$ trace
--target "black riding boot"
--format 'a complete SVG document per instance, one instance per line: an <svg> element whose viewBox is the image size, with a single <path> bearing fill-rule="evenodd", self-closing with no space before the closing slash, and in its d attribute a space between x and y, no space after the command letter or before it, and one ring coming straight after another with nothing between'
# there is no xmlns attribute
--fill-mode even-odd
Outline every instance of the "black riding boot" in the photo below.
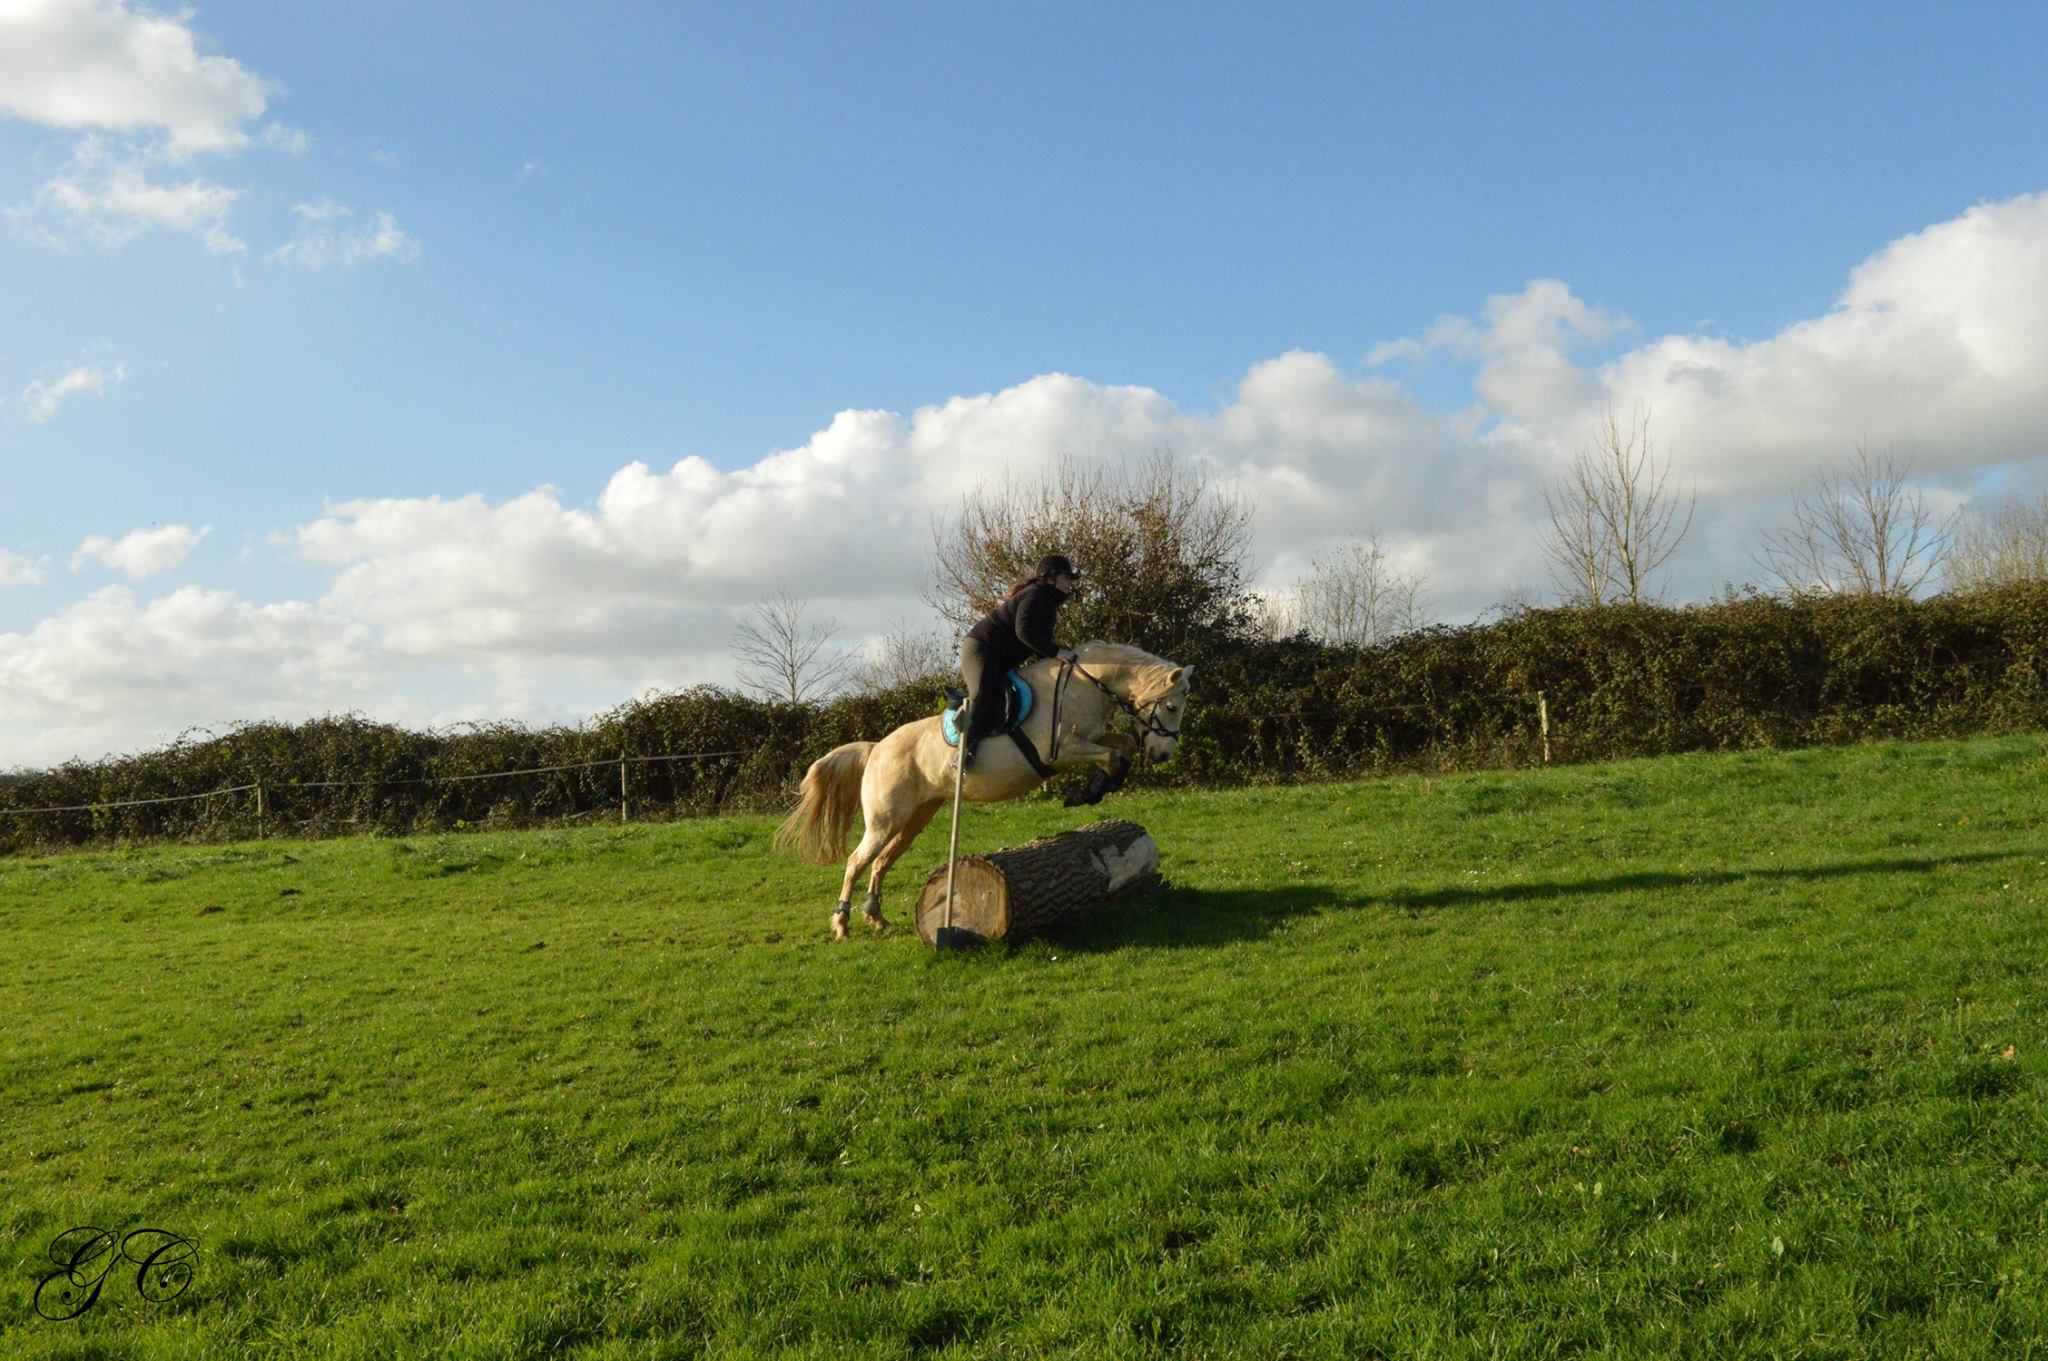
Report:
<svg viewBox="0 0 2048 1361"><path fill-rule="evenodd" d="M981 715L986 705L970 701L966 709L964 720L956 720L960 734L960 765L963 772L972 769L979 745L988 734L983 724Z"/></svg>

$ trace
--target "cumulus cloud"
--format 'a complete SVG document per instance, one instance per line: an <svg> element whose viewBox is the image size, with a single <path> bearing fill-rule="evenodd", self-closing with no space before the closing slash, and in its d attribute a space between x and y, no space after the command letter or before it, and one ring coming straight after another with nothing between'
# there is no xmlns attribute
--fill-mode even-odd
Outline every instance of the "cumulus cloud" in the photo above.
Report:
<svg viewBox="0 0 2048 1361"><path fill-rule="evenodd" d="M263 116L280 88L228 56L203 53L189 10L167 15L135 7L126 0L0 0L0 115L78 134L69 165L41 185L32 201L5 212L30 238L61 246L82 238L112 249L157 230L191 234L212 254L235 255L248 249L229 221L245 190L191 173L186 164L199 154L231 155L255 146L298 158L309 152L314 138L306 131ZM411 259L418 246L384 215L362 233L305 235L283 248L283 257L314 265L351 264L375 258Z"/></svg>
<svg viewBox="0 0 2048 1361"><path fill-rule="evenodd" d="M1465 520L1473 508L1499 505L1495 483L1526 487L1521 452L1458 439L1403 390L1379 378L1347 376L1325 355L1296 352L1256 365L1221 412L1193 416L1150 388L1100 385L1069 375L1044 375L1001 392L953 399L911 413L845 411L803 445L729 472L689 457L662 471L637 462L616 472L590 506L567 505L552 487L494 504L479 496L339 502L290 540L301 555L336 571L327 604L380 627L390 650L412 658L481 666L496 658L691 658L719 671L730 623L709 626L677 606L731 613L773 590L785 590L850 623L919 609L933 522L977 486L1009 475L1027 481L1050 471L1062 456L1138 461L1164 448L1256 507L1256 531L1269 565L1303 561L1323 542L1379 527L1391 548L1409 555L1424 543L1461 544L1475 529Z"/></svg>
<svg viewBox="0 0 2048 1361"><path fill-rule="evenodd" d="M2003 461L2035 459L2048 450L2048 325L2048 193L1983 205L1891 244L1855 268L1836 306L1824 316L1802 321L1765 340L1746 344L1699 336L1665 336L1619 358L1600 374L1605 390L1620 401L1647 404L1707 491L1776 492L1804 482L1819 464L1843 459L1858 438L1910 446L1922 471L1955 475Z"/></svg>
<svg viewBox="0 0 2048 1361"><path fill-rule="evenodd" d="M0 767L52 763L75 753L97 755L161 743L186 728L273 717L292 718L365 706L387 714L403 710L403 698L366 628L301 602L258 606L223 592L187 587L146 603L125 586L104 588L24 635L0 634Z"/></svg>
<svg viewBox="0 0 2048 1361"><path fill-rule="evenodd" d="M82 542L70 565L75 574L94 562L119 570L131 580L139 580L180 566L211 530L211 525L195 530L186 525L176 524L154 529L136 530L117 540L101 536L90 536Z"/></svg>
<svg viewBox="0 0 2048 1361"><path fill-rule="evenodd" d="M273 262L317 269L350 267L381 260L410 264L420 253L419 243L399 227L390 213L379 211L373 224L352 231L345 225L352 216L351 209L328 200L297 204L293 210L300 220L300 233L295 240L269 253Z"/></svg>
<svg viewBox="0 0 2048 1361"><path fill-rule="evenodd" d="M93 366L77 366L50 382L32 380L23 391L24 418L35 425L50 421L68 399L79 394L102 395L108 384L125 381L125 369L117 364L111 370Z"/></svg>
<svg viewBox="0 0 2048 1361"><path fill-rule="evenodd" d="M201 54L186 12L172 16L131 9L125 0L13 0L0 6L0 112L61 129L161 133L175 154L237 150L248 142L243 125L261 116L276 87L228 57Z"/></svg>
<svg viewBox="0 0 2048 1361"><path fill-rule="evenodd" d="M846 411L800 444L727 471L696 458L621 467L587 503L545 486L513 498L385 498L337 502L275 542L330 575L320 600L261 606L227 594L181 591L152 602L104 591L26 635L0 636L0 748L52 760L201 721L358 708L408 722L502 715L537 721L596 710L650 687L729 679L732 624L749 603L780 588L840 620L848 647L919 617L932 522L983 481L1043 474L1062 456L1114 460L1169 450L1218 485L1255 501L1255 553L1264 584L1283 589L1319 550L1372 533L1404 570L1427 570L1432 598L1446 618L1471 618L1516 589L1542 590L1542 490L1609 408L1650 410L1654 437L1701 499L1693 531L1675 564L1674 595L1693 599L1754 574L1746 550L1785 507L1785 493L1866 444L1909 447L1947 505L1988 484L2048 484L2048 331L2048 198L2034 196L1981 206L1894 243L1854 268L1835 308L1758 341L1666 334L1611 354L1634 334L1623 316L1544 279L1376 351L1374 359L1433 356L1470 367L1473 401L1462 411L1433 411L1375 364L1353 373L1325 354L1297 350L1255 363L1215 412L1186 411L1157 391L1055 373L908 412ZM308 227L346 223L332 205L309 204ZM133 662L156 683L131 686L122 667Z"/></svg>
<svg viewBox="0 0 2048 1361"><path fill-rule="evenodd" d="M0 587L41 584L46 579L47 559L33 559L0 547Z"/></svg>

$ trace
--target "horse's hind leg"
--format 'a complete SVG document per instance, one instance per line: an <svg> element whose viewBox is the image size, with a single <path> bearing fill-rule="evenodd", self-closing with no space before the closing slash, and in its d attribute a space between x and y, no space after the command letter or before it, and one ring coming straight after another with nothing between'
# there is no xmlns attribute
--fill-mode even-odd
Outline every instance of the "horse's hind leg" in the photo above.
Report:
<svg viewBox="0 0 2048 1361"><path fill-rule="evenodd" d="M881 849L874 859L870 874L868 895L863 910L863 916L879 936L888 930L881 906L881 885L888 872L926 827L943 804L937 800L920 806L913 811L908 819Z"/></svg>
<svg viewBox="0 0 2048 1361"><path fill-rule="evenodd" d="M855 880L877 857L888 840L892 830L882 820L879 814L871 814L862 838L847 862L840 895L831 917L832 936L836 939L847 938L851 912L851 896ZM874 909L870 907L868 914L872 920Z"/></svg>

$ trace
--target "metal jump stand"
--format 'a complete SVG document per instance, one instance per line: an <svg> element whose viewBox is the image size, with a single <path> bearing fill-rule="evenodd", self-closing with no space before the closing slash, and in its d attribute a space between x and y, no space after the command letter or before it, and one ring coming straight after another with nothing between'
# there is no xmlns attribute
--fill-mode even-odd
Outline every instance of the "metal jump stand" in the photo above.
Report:
<svg viewBox="0 0 2048 1361"><path fill-rule="evenodd" d="M961 708L961 717L957 724L958 742L955 764L955 784L952 807L946 884L941 926L935 942L941 949L953 945L952 907L964 777L964 769L968 748L968 723L972 700Z"/></svg>

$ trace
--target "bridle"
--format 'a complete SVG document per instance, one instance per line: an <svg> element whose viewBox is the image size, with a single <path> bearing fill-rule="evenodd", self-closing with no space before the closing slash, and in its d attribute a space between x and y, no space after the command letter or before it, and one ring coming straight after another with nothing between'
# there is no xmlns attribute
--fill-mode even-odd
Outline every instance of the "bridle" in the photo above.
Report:
<svg viewBox="0 0 2048 1361"><path fill-rule="evenodd" d="M1159 721L1156 711L1164 696L1141 709L1080 665L1076 659L1062 663L1062 686L1067 671L1077 672L1128 714L1146 732L1170 740L1177 740L1180 729L1169 729ZM1057 722L1058 686L1055 688L1055 723Z"/></svg>

